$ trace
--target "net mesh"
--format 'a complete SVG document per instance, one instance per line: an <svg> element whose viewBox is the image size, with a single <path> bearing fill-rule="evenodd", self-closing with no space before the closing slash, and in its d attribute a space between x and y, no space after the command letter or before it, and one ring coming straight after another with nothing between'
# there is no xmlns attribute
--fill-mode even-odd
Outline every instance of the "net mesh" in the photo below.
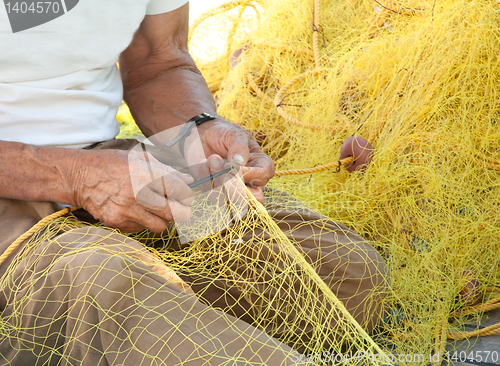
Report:
<svg viewBox="0 0 500 366"><path fill-rule="evenodd" d="M332 364L331 357L362 351L372 358L349 358L351 364L386 364L383 354L422 355L426 358L397 359L397 364L429 364L432 353L443 355L446 338L465 335L459 332L470 317L477 322L485 306L472 308L477 301L491 299L499 283L498 171L500 167L498 128L499 44L500 4L490 0L391 1L353 0L344 1L233 1L202 16L192 27L189 46L217 101L219 114L246 127L277 164L278 176L271 180L265 207L252 200L249 213L229 228L189 244L179 244L174 229L160 236L145 232L128 237L69 217L55 220L36 233L14 259L0 283L5 309L0 320L0 361L9 364L22 358L37 364L123 364L140 359L143 364L195 365L204 364L297 364L307 359L314 364ZM348 173L339 154L343 141L353 135L371 141L375 152L367 169ZM138 134L125 107L118 116L125 126L122 137ZM315 173L286 175L282 172L327 165L327 169ZM207 224L203 221L192 229L201 232ZM390 271L389 282L380 254Z"/></svg>
<svg viewBox="0 0 500 366"><path fill-rule="evenodd" d="M276 163L279 176L271 181L271 186L289 192L320 212L354 229L371 242L384 255L392 276L392 292L387 301L389 311L378 339L402 354L443 352L447 337L459 338L467 335L463 327L465 322L478 324L484 305L470 311L463 308L494 297L499 278L498 238L499 102L499 3L494 1L385 1L365 0L319 1L258 1L234 1L208 13L194 24L191 34L191 49L218 102L218 110L221 115L246 127ZM337 165L342 142L352 136L362 137L372 143L375 153L367 170L350 173ZM206 50L204 41L212 28L225 34L224 41ZM325 166L330 169L314 174L283 176L286 171Z"/></svg>
<svg viewBox="0 0 500 366"><path fill-rule="evenodd" d="M216 220L229 211L205 197L195 203L194 212L204 210L203 221L191 227L201 239L182 244L174 227L159 235L147 231L126 236L75 217L62 217L42 226L28 241L10 265L0 284L5 308L0 319L2 358L9 364L21 361L36 364L125 364L139 361L143 364L187 365L212 364L228 365L241 364L255 365L330 364L334 357L352 357L352 364L381 363L384 353L366 332L373 327L381 313L381 303L387 291L387 275L383 261L376 251L352 231L306 208L291 196L269 189L265 208L253 198L246 216L223 231L204 237L202 232L213 232L206 206L211 209ZM358 358L351 356L357 352L363 352Z"/></svg>

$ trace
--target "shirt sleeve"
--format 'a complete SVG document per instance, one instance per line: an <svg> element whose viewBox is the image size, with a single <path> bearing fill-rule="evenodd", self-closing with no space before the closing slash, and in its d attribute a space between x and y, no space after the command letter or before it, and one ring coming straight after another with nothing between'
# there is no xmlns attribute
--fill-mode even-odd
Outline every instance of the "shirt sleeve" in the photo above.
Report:
<svg viewBox="0 0 500 366"><path fill-rule="evenodd" d="M177 9L182 6L186 4L189 0L150 0L147 7L146 12L147 15L152 15L164 13Z"/></svg>

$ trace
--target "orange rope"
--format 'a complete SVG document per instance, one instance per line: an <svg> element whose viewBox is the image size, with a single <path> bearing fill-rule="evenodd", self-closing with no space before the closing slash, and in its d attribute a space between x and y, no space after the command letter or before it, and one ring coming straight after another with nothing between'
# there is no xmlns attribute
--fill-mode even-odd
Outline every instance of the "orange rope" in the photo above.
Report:
<svg viewBox="0 0 500 366"><path fill-rule="evenodd" d="M448 339L459 340L472 337L486 336L491 335L499 334L500 332L500 323L499 323L492 325L479 330L467 332L455 331L448 331L447 336Z"/></svg>
<svg viewBox="0 0 500 366"><path fill-rule="evenodd" d="M447 336L448 339L459 340L467 338L492 335L500 333L500 322L487 327L473 331L448 331ZM491 299L484 303L479 304L461 311L457 311L450 314L451 317L463 316L473 314L482 313L496 309L500 308L500 297L496 297ZM496 292L500 291L500 287L487 287L485 290L488 292Z"/></svg>
<svg viewBox="0 0 500 366"><path fill-rule="evenodd" d="M485 312L500 308L500 297L496 297L496 298L490 300L485 303L480 304L473 307L467 308L466 310L454 312L449 315L453 317L460 316L461 316Z"/></svg>
<svg viewBox="0 0 500 366"><path fill-rule="evenodd" d="M270 64L273 62L274 58L274 56L270 56L272 57L266 58L266 59L260 71L259 70L259 75L255 80L256 83L259 83L263 81L269 67L269 63Z"/></svg>
<svg viewBox="0 0 500 366"><path fill-rule="evenodd" d="M252 76L253 75L247 74L247 77L249 85L254 92L262 99L272 104L273 103L273 99L264 93L259 87L254 80Z"/></svg>
<svg viewBox="0 0 500 366"><path fill-rule="evenodd" d="M275 172L275 177L279 177L289 175L299 175L310 174L323 171L334 168L338 168L354 161L354 157L349 157L342 160L324 165L306 169L289 170L279 171Z"/></svg>

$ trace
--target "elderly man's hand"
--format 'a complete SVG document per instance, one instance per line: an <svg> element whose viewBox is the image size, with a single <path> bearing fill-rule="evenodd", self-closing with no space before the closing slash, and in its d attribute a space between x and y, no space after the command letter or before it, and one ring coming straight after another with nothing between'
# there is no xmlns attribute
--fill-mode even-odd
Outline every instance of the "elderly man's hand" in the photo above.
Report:
<svg viewBox="0 0 500 366"><path fill-rule="evenodd" d="M146 228L154 232L161 232L165 229L169 221L187 221L191 214L190 206L194 200L194 195L188 185L194 181L192 177L181 173L168 166L162 164L150 155L139 154L133 151L104 150L100 151L90 151L85 157L74 162L71 182L76 204L85 209L94 217L106 225L127 232L137 232ZM132 183L132 178L136 186L143 187L137 198ZM152 176L157 177L163 177L152 182Z"/></svg>
<svg viewBox="0 0 500 366"><path fill-rule="evenodd" d="M188 165L193 166L203 161L205 157L209 157L210 168L219 169L220 167L212 165L218 161L216 155L228 160L232 160L242 166L242 171L245 184L261 204L264 200L263 188L274 175L275 169L274 163L270 157L263 152L258 144L246 130L237 124L232 124L219 119L214 121L204 123L198 127L199 136L204 152L199 149L200 144L196 140L196 135L194 134L187 139L184 152Z"/></svg>

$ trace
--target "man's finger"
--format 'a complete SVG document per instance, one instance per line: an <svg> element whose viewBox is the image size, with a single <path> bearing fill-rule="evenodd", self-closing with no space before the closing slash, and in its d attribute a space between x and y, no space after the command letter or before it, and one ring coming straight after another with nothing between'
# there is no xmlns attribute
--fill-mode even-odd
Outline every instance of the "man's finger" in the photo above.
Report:
<svg viewBox="0 0 500 366"><path fill-rule="evenodd" d="M256 186L265 186L270 179L268 170L263 168L257 167L242 167L241 169L243 177L244 182L251 185Z"/></svg>
<svg viewBox="0 0 500 366"><path fill-rule="evenodd" d="M184 222L189 220L192 212L191 207L183 204L173 198L169 199L164 195L156 192L149 187L141 192L141 200L137 202L144 206L144 209L148 211L148 220L142 219L140 215L136 214L134 220L142 224L150 230L156 232L160 232L165 229L167 222L175 221L176 222ZM156 220L151 215L155 215L160 219L164 220L164 224L163 228L160 228L161 224L160 221ZM151 230L154 224L155 230ZM154 231L160 229L160 231Z"/></svg>
<svg viewBox="0 0 500 366"><path fill-rule="evenodd" d="M164 231L168 225L168 221L146 210L142 210L142 213L136 218L135 218L137 225L142 226L140 230L134 228L129 232L137 232L142 230L143 227L155 233L160 233Z"/></svg>
<svg viewBox="0 0 500 366"><path fill-rule="evenodd" d="M165 207L165 201L164 197L171 199L175 199L185 205L191 205L194 201L194 193L186 183L191 183L195 180L191 177L190 178L178 176L179 172L174 172L177 174L168 174L157 179L150 183L140 191L137 198L143 193L148 193L147 188L156 193L156 195L147 195L147 202L142 198L140 203L144 206L158 206Z"/></svg>
<svg viewBox="0 0 500 366"><path fill-rule="evenodd" d="M227 174L223 174L222 176L215 178L210 181L210 189L204 191L208 193L208 197L210 201L216 203L220 205L224 205L226 201L225 195L222 189L223 184L227 179ZM210 175L213 175L219 172L224 170L226 168L224 160L220 156L216 154L212 154L208 159L210 170Z"/></svg>
<svg viewBox="0 0 500 366"><path fill-rule="evenodd" d="M192 212L191 207L183 205L175 200L168 200L168 204L166 209L164 209L165 217L170 221L181 223L186 222L190 219Z"/></svg>
<svg viewBox="0 0 500 366"><path fill-rule="evenodd" d="M158 233L164 231L167 226L168 222L164 219L153 213L149 212L142 206L138 204L133 204L129 206L127 211L120 214L115 210L113 215L108 215L103 223L108 226L120 229L123 232L129 233L142 231L146 228L153 232ZM155 194L152 191L151 194Z"/></svg>
<svg viewBox="0 0 500 366"><path fill-rule="evenodd" d="M264 203L264 196L263 187L261 186L253 186L249 185L251 186L247 186L248 189L253 196L262 204Z"/></svg>
<svg viewBox="0 0 500 366"><path fill-rule="evenodd" d="M247 188L244 183L242 179L241 172L228 179L223 183L224 191L226 197L226 201L230 208L233 221L237 221L243 218L246 214L248 210L248 203Z"/></svg>
<svg viewBox="0 0 500 366"><path fill-rule="evenodd" d="M166 197L170 199L174 199L180 202L181 204L189 206L193 204L195 198L194 193L188 185L180 178L176 176L166 176L161 178L162 183L163 193ZM194 182L194 178L189 180L190 183Z"/></svg>
<svg viewBox="0 0 500 366"><path fill-rule="evenodd" d="M162 176L171 175L169 176L174 176L182 180L185 184L189 184L193 182L195 180L194 179L191 175L179 172L179 171L169 166L163 164L159 162L155 162L157 163L151 165L152 172L155 177Z"/></svg>
<svg viewBox="0 0 500 366"><path fill-rule="evenodd" d="M249 160L250 155L249 146L249 136L245 133L237 133L229 143L228 150L228 160L232 160L238 164L242 166L246 165Z"/></svg>
<svg viewBox="0 0 500 366"><path fill-rule="evenodd" d="M214 172L218 172L224 169L224 161L220 156L216 154L212 154L208 159L209 166L212 173Z"/></svg>

